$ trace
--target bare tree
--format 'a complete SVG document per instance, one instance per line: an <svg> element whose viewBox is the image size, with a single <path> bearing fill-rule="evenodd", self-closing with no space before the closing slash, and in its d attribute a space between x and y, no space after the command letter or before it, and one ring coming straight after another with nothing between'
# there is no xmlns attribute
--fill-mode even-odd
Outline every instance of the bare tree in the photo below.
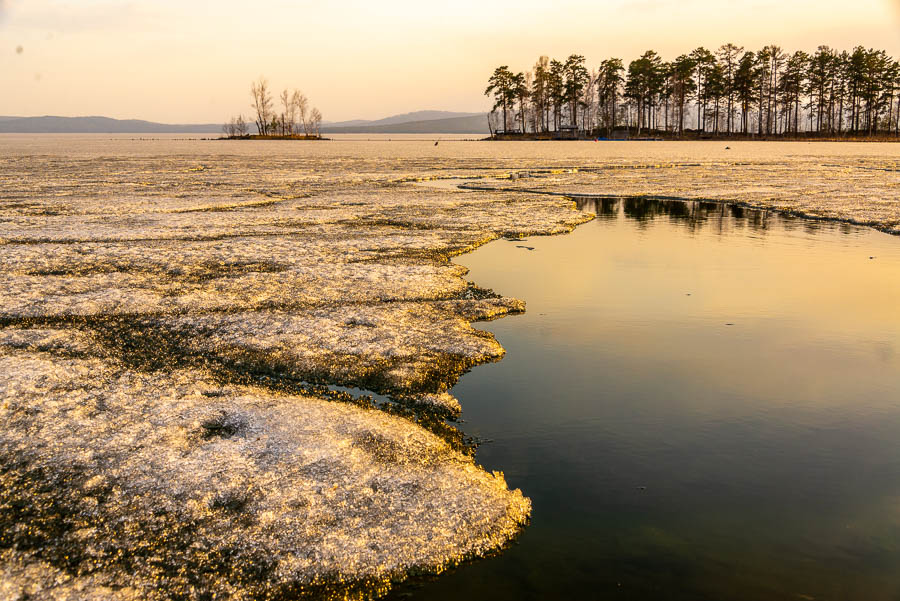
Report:
<svg viewBox="0 0 900 601"><path fill-rule="evenodd" d="M279 98L282 106L281 121L281 130L282 135L289 135L293 133L294 121L294 106L289 91L286 89L281 93Z"/></svg>
<svg viewBox="0 0 900 601"><path fill-rule="evenodd" d="M589 77L588 83L582 92L582 96L579 102L583 106L582 119L582 131L593 131L595 126L598 109L598 105L595 100L596 84L599 76L596 71L592 71Z"/></svg>
<svg viewBox="0 0 900 601"><path fill-rule="evenodd" d="M239 115L231 118L228 122L223 125L223 131L227 137L231 138L238 137L245 137L248 133L248 125L243 116Z"/></svg>
<svg viewBox="0 0 900 601"><path fill-rule="evenodd" d="M494 133L497 131L498 127L497 119L498 119L497 115L496 110L491 110L488 115L488 119L489 131L492 138L494 137Z"/></svg>
<svg viewBox="0 0 900 601"><path fill-rule="evenodd" d="M531 90L532 103L536 114L538 115L538 127L533 128L535 132L549 130L549 110L550 105L548 84L549 74L549 58L542 55L534 65L534 75Z"/></svg>
<svg viewBox="0 0 900 601"><path fill-rule="evenodd" d="M234 123L235 133L241 137L248 135L248 125L242 114L235 118Z"/></svg>
<svg viewBox="0 0 900 601"><path fill-rule="evenodd" d="M310 131L307 114L308 108L308 101L305 95L300 92L299 90L295 89L292 95L291 101L294 107L297 116L306 136L308 136Z"/></svg>
<svg viewBox="0 0 900 601"><path fill-rule="evenodd" d="M317 108L313 108L310 112L310 117L309 117L311 129L313 130L316 137L319 137L319 131L322 120L322 116L320 112Z"/></svg>
<svg viewBox="0 0 900 601"><path fill-rule="evenodd" d="M256 124L260 135L268 135L270 132L270 122L273 118L272 113L272 98L268 87L268 83L265 78L261 77L258 81L251 84L251 93L253 97L253 107L257 114Z"/></svg>

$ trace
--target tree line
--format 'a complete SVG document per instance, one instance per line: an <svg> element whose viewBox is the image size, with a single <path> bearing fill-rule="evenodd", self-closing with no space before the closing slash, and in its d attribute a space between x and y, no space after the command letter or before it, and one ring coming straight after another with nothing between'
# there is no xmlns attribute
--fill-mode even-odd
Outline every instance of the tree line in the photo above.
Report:
<svg viewBox="0 0 900 601"><path fill-rule="evenodd" d="M596 135L612 136L614 129L626 127L638 135L660 133L681 136L692 127L696 135L790 136L795 135L864 136L887 135L900 136L900 64L884 51L858 46L851 51L839 51L821 45L812 55L800 50L790 54L774 44L753 52L728 42L714 52L700 47L669 62L651 49L626 67L620 58L604 59L596 69L588 70L584 56L573 54L563 61L541 56L530 71L514 73L506 65L495 68L484 94L493 97L494 105L490 115L492 133L546 133L572 129Z"/></svg>
<svg viewBox="0 0 900 601"><path fill-rule="evenodd" d="M296 136L302 132L304 136L318 138L323 114L316 108L310 108L308 98L298 90L283 90L278 98L280 104L276 106L266 78L262 78L251 84L252 107L255 113L255 125L259 136ZM242 114L230 119L222 128L227 137L244 137L249 135L249 125Z"/></svg>

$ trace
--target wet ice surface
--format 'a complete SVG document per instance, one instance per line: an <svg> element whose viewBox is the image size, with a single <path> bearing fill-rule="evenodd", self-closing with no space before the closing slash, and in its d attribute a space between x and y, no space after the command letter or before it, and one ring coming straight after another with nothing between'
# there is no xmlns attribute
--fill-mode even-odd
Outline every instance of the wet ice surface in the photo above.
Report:
<svg viewBox="0 0 900 601"><path fill-rule="evenodd" d="M738 145L725 163L718 148L706 145L498 144L449 142L282 144L7 136L0 139L0 339L1 491L0 596L48 598L201 598L207 591L233 598L380 594L412 568L437 571L460 559L482 555L505 544L528 518L529 501L467 458L462 434L440 420L460 413L460 402L446 392L467 369L503 356L501 344L469 323L524 310L524 302L489 292L490 281L470 283L450 258L499 237L563 233L589 218L565 198L518 191L701 197L757 204L896 229L900 211L893 145ZM360 388L393 397L420 423L350 403L327 402L305 383ZM481 179L487 192L415 184L435 178ZM442 438L425 431L424 410Z"/></svg>
<svg viewBox="0 0 900 601"><path fill-rule="evenodd" d="M257 169L248 157L71 157L13 154L3 164L0 295L0 412L3 598L206 598L210 593L235 598L378 595L412 569L438 571L448 564L494 551L515 535L528 518L531 504L501 478L478 468L449 425L441 438L412 421L376 409L312 398L306 383L352 386L389 394L421 420L423 410L448 418L460 412L459 402L446 392L467 367L502 357L503 350L491 335L473 329L469 322L523 310L524 304L471 285L449 257L505 234L565 232L588 217L573 211L571 201L492 194L424 190L408 182L420 168L334 164L324 158L273 159Z"/></svg>
<svg viewBox="0 0 900 601"><path fill-rule="evenodd" d="M376 411L304 397L270 394L254 388L222 385L193 370L141 373L102 360L62 358L51 354L16 350L0 355L3 437L0 447L3 457L4 538L16 541L18 564L7 565L4 586L56 597L56 571L45 572L35 581L31 558L55 565L64 554L66 568L78 568L64 577L62 591L77 589L83 597L128 582L136 591L122 591L123 598L194 597L203 592L239 598L288 597L292 592L341 590L343 581L362 582L378 591L414 566L434 566L491 550L512 536L529 513L530 503L517 491L510 493L501 475L486 473L444 441L405 420ZM56 332L34 332L35 342Z"/></svg>
<svg viewBox="0 0 900 601"><path fill-rule="evenodd" d="M576 169L539 178L515 178L505 182L481 182L469 184L474 190L525 190L553 195L617 197L648 197L677 200L707 200L727 202L759 209L773 209L786 213L871 226L892 233L900 233L900 163L895 159L828 161L813 157L799 159L785 163L762 161L646 164L642 163L620 163L585 169Z"/></svg>

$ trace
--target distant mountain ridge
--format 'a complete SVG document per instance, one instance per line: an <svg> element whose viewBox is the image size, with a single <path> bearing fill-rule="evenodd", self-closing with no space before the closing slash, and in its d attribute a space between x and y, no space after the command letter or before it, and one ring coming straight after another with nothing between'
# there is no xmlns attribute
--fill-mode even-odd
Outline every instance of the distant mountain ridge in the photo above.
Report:
<svg viewBox="0 0 900 601"><path fill-rule="evenodd" d="M485 135L489 133L487 114L475 114L467 116L438 119L432 119L393 123L378 125L360 125L340 127L336 126L322 126L321 131L327 134L337 134L341 133L350 134L470 134Z"/></svg>
<svg viewBox="0 0 900 601"><path fill-rule="evenodd" d="M441 120L455 118L469 117L481 115L481 113L459 112L432 110L422 110L401 114L395 115L376 120L363 120L361 119L337 122L327 122L323 123L323 127L333 128L354 127L369 127L407 123L422 121Z"/></svg>
<svg viewBox="0 0 900 601"><path fill-rule="evenodd" d="M222 124L166 124L134 119L122 120L98 116L72 117L47 116L29 117L12 117L2 116L0 120L0 133L222 133Z"/></svg>
<svg viewBox="0 0 900 601"><path fill-rule="evenodd" d="M222 125L214 123L200 124L165 124L136 119L122 120L99 116L66 117L56 116L38 116L32 117L0 116L0 133L109 133L154 134L171 133L216 134L222 133ZM391 116L376 120L355 120L323 124L320 130L324 133L425 133L488 134L487 118L484 113L466 113L446 111L425 110Z"/></svg>

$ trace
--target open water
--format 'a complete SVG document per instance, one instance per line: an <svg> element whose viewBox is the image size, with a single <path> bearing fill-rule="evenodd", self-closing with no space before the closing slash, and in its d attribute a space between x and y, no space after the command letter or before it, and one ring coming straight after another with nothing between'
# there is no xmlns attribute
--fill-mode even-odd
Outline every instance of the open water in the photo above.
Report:
<svg viewBox="0 0 900 601"><path fill-rule="evenodd" d="M517 543L498 557L467 565L428 584L417 583L397 590L396 599L840 599L893 600L900 592L900 239L868 229L705 203L628 200L581 201L581 209L598 212L598 218L568 235L495 242L459 259L474 281L529 302L526 314L477 325L494 333L508 353L501 362L475 368L452 390L464 406L465 432L487 439L476 458L488 470L502 470L512 487L520 487L533 499L533 520Z"/></svg>

